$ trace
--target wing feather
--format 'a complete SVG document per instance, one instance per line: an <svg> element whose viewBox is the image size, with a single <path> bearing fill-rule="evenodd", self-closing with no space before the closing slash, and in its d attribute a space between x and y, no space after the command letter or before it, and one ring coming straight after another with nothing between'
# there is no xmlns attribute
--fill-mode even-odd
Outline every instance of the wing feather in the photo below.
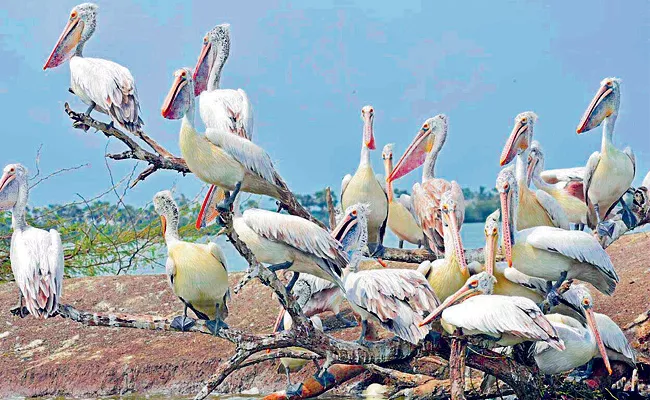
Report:
<svg viewBox="0 0 650 400"><path fill-rule="evenodd" d="M600 152L594 152L589 158L587 164L585 168L584 177L584 184L583 188L584 192L584 198L585 204L589 205L589 201L588 194L592 179L598 165L600 161Z"/></svg>
<svg viewBox="0 0 650 400"><path fill-rule="evenodd" d="M554 197L542 190L536 190L534 193L539 203L544 209L554 225L559 228L566 229L570 229L570 223L568 218L564 210Z"/></svg>

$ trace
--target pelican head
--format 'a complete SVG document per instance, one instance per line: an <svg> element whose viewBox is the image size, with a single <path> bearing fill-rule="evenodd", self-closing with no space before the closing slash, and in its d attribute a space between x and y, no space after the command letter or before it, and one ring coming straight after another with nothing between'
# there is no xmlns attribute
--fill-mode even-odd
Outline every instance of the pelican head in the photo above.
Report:
<svg viewBox="0 0 650 400"><path fill-rule="evenodd" d="M361 118L364 124L363 131L363 142L364 146L371 150L376 149L373 124L374 120L374 110L371 105L367 105L362 108L361 113Z"/></svg>
<svg viewBox="0 0 650 400"><path fill-rule="evenodd" d="M57 67L70 58L75 54L80 56L84 44L92 35L96 26L96 17L98 6L92 3L84 3L76 6L71 10L68 22L59 38L59 39L43 68L45 70L49 68Z"/></svg>
<svg viewBox="0 0 650 400"><path fill-rule="evenodd" d="M484 232L486 240L485 255L485 260L486 272L493 274L496 260L496 249L498 241L499 231L498 227L500 215L500 211L498 208L486 218Z"/></svg>
<svg viewBox="0 0 650 400"><path fill-rule="evenodd" d="M347 252L363 249L367 244L367 217L369 213L369 205L358 203L347 208L337 225L332 232L332 237L339 241Z"/></svg>
<svg viewBox="0 0 650 400"><path fill-rule="evenodd" d="M396 180L422 165L425 161L428 154L433 152L436 156L446 139L448 128L448 117L442 113L426 120L421 127L416 136L405 152L397 163L391 175L387 179L387 183Z"/></svg>
<svg viewBox="0 0 650 400"><path fill-rule="evenodd" d="M382 158L385 162L388 160L392 160L393 158L393 151L394 143L390 143L385 145L382 151Z"/></svg>
<svg viewBox="0 0 650 400"><path fill-rule="evenodd" d="M155 194L153 198L154 209L159 214L161 221L162 234L166 237L167 231L167 226L168 222L175 225L178 223L179 213L178 208L169 189L164 191L161 191Z"/></svg>
<svg viewBox="0 0 650 400"><path fill-rule="evenodd" d="M612 77L601 80L601 85L599 89L586 110L576 130L578 134L589 131L599 126L606 118L617 114L620 102L620 79Z"/></svg>
<svg viewBox="0 0 650 400"><path fill-rule="evenodd" d="M194 87L191 68L190 70L188 67L179 69L174 72L174 80L169 92L164 101L161 112L163 117L167 119L180 119L188 112L193 103L194 93Z"/></svg>
<svg viewBox="0 0 650 400"><path fill-rule="evenodd" d="M467 264L460 232L460 226L464 218L464 200L462 197L462 191L460 194L455 190L449 190L442 194L440 202L440 209L444 228L449 231L453 240L454 252L464 274L467 270ZM452 185L456 183L453 181Z"/></svg>
<svg viewBox="0 0 650 400"><path fill-rule="evenodd" d="M196 96L200 95L203 91L207 90L210 77L212 73L213 67L216 67L215 73L220 76L221 70L229 55L230 43L230 24L221 24L216 26L205 35L203 39L203 46L196 65L194 69L194 74L193 78L195 83L194 91Z"/></svg>
<svg viewBox="0 0 650 400"><path fill-rule="evenodd" d="M518 199L518 188L513 166L509 166L501 170L497 178L496 184L496 188L499 192L500 198L502 216L503 242L506 259L509 266L512 266L512 246L514 243L514 231L516 228L515 220L517 210L515 209Z"/></svg>
<svg viewBox="0 0 650 400"><path fill-rule="evenodd" d="M461 302L471 297L478 295L492 295L496 279L493 275L485 271L484 271L470 277L463 286L455 293L450 296L426 317L419 326L425 325L433 321L439 317L445 309L453 305Z"/></svg>
<svg viewBox="0 0 650 400"><path fill-rule="evenodd" d="M16 203L18 199L18 194L20 182L27 180L27 169L21 164L9 164L4 168L2 177L0 179L0 211L10 210Z"/></svg>
<svg viewBox="0 0 650 400"><path fill-rule="evenodd" d="M538 117L534 112L530 111L520 113L516 116L514 126L504 148L503 148L500 160L500 165L503 166L511 162L514 157L524 151L528 148L533 135L533 129Z"/></svg>
<svg viewBox="0 0 650 400"><path fill-rule="evenodd" d="M527 162L527 181L528 185L530 185L534 176L538 176L542 171L544 167L544 155L543 151L539 142L534 140L531 144Z"/></svg>

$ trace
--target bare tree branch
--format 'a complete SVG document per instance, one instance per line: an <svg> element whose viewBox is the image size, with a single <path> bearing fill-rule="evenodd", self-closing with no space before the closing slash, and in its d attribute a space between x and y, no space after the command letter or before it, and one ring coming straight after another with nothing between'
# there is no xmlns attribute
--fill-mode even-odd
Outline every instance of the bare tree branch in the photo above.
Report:
<svg viewBox="0 0 650 400"><path fill-rule="evenodd" d="M332 188L328 186L325 190L326 200L328 211L330 230L334 229L336 225L336 213L333 200L331 189Z"/></svg>

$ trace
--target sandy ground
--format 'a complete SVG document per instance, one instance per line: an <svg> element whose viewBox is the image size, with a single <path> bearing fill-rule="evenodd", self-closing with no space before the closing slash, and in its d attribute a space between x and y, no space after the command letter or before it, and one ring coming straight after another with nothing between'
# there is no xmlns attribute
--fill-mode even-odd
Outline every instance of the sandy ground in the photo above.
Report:
<svg viewBox="0 0 650 400"><path fill-rule="evenodd" d="M0 284L0 352L0 398L12 395L29 396L63 395L85 397L135 392L187 394L196 392L204 380L214 373L221 360L228 358L234 347L227 342L204 335L84 326L58 317L43 322L30 317L21 320L8 313L17 301L17 289L14 283ZM180 313L182 308L162 275L83 278L65 280L64 289L64 302L81 309L99 312L117 312L160 315L171 317ZM606 313L622 326L629 324L640 314L648 310L650 303L650 232L623 237L608 250L621 279L614 297L595 295L598 311ZM270 291L256 281L251 283L239 294L233 295L228 322L231 326L260 333L270 332L279 308ZM285 376L276 374L277 364L269 362L235 373L222 385L221 390L233 393L256 388L263 393L284 388ZM315 372L313 365L294 375L298 381ZM335 334L348 339L357 338L358 328ZM231 286L237 282L242 274L231 274ZM325 320L326 325L334 323L333 317Z"/></svg>

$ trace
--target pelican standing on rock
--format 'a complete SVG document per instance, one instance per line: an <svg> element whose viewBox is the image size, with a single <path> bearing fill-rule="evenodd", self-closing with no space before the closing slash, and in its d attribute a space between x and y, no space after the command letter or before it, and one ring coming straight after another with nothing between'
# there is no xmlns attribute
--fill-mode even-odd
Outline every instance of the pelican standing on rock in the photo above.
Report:
<svg viewBox="0 0 650 400"><path fill-rule="evenodd" d="M374 136L374 108L368 105L362 108L361 115L363 122L363 138L359 165L354 175L348 174L343 178L341 188L341 205L344 210L357 203L369 204L370 212L368 219L368 234L369 250L374 254L381 254L388 215L388 199L387 194L375 175L373 171L370 159L370 151L376 148Z"/></svg>
<svg viewBox="0 0 650 400"><path fill-rule="evenodd" d="M304 218L311 219L310 213L295 202L292 194L277 172L268 154L261 148L247 139L234 135L230 132L216 129L207 129L205 134L198 133L194 126L195 107L194 102L195 92L191 69L183 68L174 72L174 82L162 106L162 116L168 119L182 119L179 142L181 153L191 171L204 182L214 185L233 192L217 208L225 210L231 206L239 190L250 193L267 195L280 200L283 205L292 204L294 211Z"/></svg>
<svg viewBox="0 0 650 400"><path fill-rule="evenodd" d="M391 180L386 185L386 192L388 197L389 211L387 224L390 229L399 238L399 248L403 248L404 241L420 246L424 240L424 235L422 229L417 222L411 196L404 194L395 200ZM384 162L386 178L391 175L393 168L393 144L387 144L382 151L382 157Z"/></svg>
<svg viewBox="0 0 650 400"><path fill-rule="evenodd" d="M389 183L403 176L424 164L422 172L422 183L413 184L412 193L413 206L426 238L428 248L436 254L441 254L445 251L442 221L440 214L440 199L443 193L451 189L452 183L440 178L435 178L435 163L438 155L446 139L448 127L447 116L440 114L432 118L427 119L410 145L397 163L395 168L385 181ZM458 226L462 225L464 215L459 213L460 218Z"/></svg>
<svg viewBox="0 0 650 400"><path fill-rule="evenodd" d="M542 226L519 230L515 228L517 225L519 201L518 196L518 182L511 168L504 168L499 174L496 187L500 196L502 215L504 250L508 265L529 276L557 282L549 292L551 303L557 294L557 290L564 280L576 278L590 283L600 291L609 295L613 293L619 279L608 255L602 248L595 237L583 231L569 231L558 228Z"/></svg>
<svg viewBox="0 0 650 400"><path fill-rule="evenodd" d="M635 175L635 157L630 147L626 147L622 152L613 145L613 137L614 127L618 114L620 102L620 80L616 78L605 78L578 125L577 132L579 134L589 131L603 123L601 152L594 152L590 157L585 168L584 185L585 201L589 204L593 204L596 222L599 223L606 218L614 206L630 187ZM607 230L598 230L601 235L607 234ZM623 201L622 206L627 207Z"/></svg>
<svg viewBox="0 0 650 400"><path fill-rule="evenodd" d="M228 328L224 321L228 315L227 300L230 296L228 282L227 263L226 258L221 248L216 244L212 242L205 244L192 243L181 240L178 232L179 216L179 210L169 191L161 191L155 195L153 201L155 210L161 216L162 231L167 247L166 272L169 278L171 287L176 295L184 304L184 316L174 318L171 325L174 329L187 330L195 323L187 315L187 308L191 309L199 319L208 321L207 326L216 334L219 330Z"/></svg>
<svg viewBox="0 0 650 400"><path fill-rule="evenodd" d="M537 116L534 112L528 111L519 114L515 119L515 124L508 140L503 149L500 162L501 167L507 164L516 156L515 170L519 191L518 195L520 204L519 204L516 228L520 230L537 226L552 226L564 229L569 229L569 220L561 207L551 195L541 190L533 191L529 189L526 175L529 149L532 140L534 126L537 120Z"/></svg>
<svg viewBox="0 0 650 400"><path fill-rule="evenodd" d="M109 115L113 121L132 133L139 131L144 124L140 116L140 107L134 79L128 69L114 62L97 58L87 58L82 56L84 45L94 32L96 27L96 17L98 6L91 3L84 3L74 7L70 14L68 22L43 69L53 68L70 59L71 91L90 107L86 111L87 116L95 109L100 112Z"/></svg>
<svg viewBox="0 0 650 400"><path fill-rule="evenodd" d="M23 318L28 313L38 318L46 318L56 315L61 296L64 270L64 255L60 234L52 228L48 231L30 226L26 220L26 210L28 199L29 186L27 169L22 164L9 164L4 168L0 183L0 196L3 207L12 208L12 223L13 231L10 250L11 268L19 290L19 300L18 307L11 312Z"/></svg>

